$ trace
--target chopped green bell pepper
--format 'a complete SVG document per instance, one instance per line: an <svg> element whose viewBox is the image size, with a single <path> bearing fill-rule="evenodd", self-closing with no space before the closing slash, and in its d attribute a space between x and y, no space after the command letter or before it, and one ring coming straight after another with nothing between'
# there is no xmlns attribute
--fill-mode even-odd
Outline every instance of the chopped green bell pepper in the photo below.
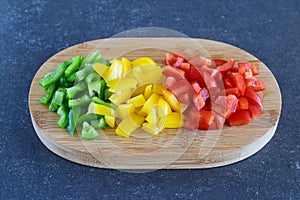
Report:
<svg viewBox="0 0 300 200"><path fill-rule="evenodd" d="M81 108L79 107L75 107L73 108L69 111L69 115L68 116L69 122L67 128L66 128L68 132L72 135L74 135L74 134L76 130L76 124L77 120L80 115L81 111Z"/></svg>
<svg viewBox="0 0 300 200"><path fill-rule="evenodd" d="M63 105L63 101L65 96L65 88L58 88L53 97L53 101L52 99L53 103L55 103L57 105L61 106Z"/></svg>
<svg viewBox="0 0 300 200"><path fill-rule="evenodd" d="M91 122L91 126L97 130L100 130L108 128L107 127L107 123L106 125L104 117L99 118L101 119L93 120Z"/></svg>
<svg viewBox="0 0 300 200"><path fill-rule="evenodd" d="M68 111L66 107L64 106L62 106L58 108L57 113L60 117L58 121L58 125L62 128L65 128L68 124Z"/></svg>
<svg viewBox="0 0 300 200"><path fill-rule="evenodd" d="M95 120L97 119L97 115L92 113L87 113L89 114L84 114L79 117L77 121L78 126L79 125L82 125L85 121L88 122L93 121L91 120Z"/></svg>
<svg viewBox="0 0 300 200"><path fill-rule="evenodd" d="M88 95L85 95L81 97L76 99L69 100L68 103L69 108L70 108L83 105L89 103L90 103L90 99Z"/></svg>
<svg viewBox="0 0 300 200"><path fill-rule="evenodd" d="M112 103L106 102L101 99L97 97L93 97L91 100L93 101L91 102L95 102L94 103L102 105L115 109L118 107Z"/></svg>
<svg viewBox="0 0 300 200"><path fill-rule="evenodd" d="M46 105L51 99L56 90L57 86L57 83L54 83L50 85L46 91L46 93L41 97L40 102L41 104Z"/></svg>
<svg viewBox="0 0 300 200"><path fill-rule="evenodd" d="M72 63L68 66L64 73L65 78L66 77L69 77L73 72L77 71L80 66L81 60L81 56L77 56L72 59Z"/></svg>
<svg viewBox="0 0 300 200"><path fill-rule="evenodd" d="M81 82L77 84L72 87L66 89L66 95L67 99L72 99L77 93L86 89L86 84L83 82Z"/></svg>
<svg viewBox="0 0 300 200"><path fill-rule="evenodd" d="M39 81L40 85L45 89L47 88L53 83L59 80L59 79L64 73L64 72L68 66L69 64L70 66L71 61L68 60L68 61L63 62L57 65L57 66L53 71L49 73L43 78Z"/></svg>
<svg viewBox="0 0 300 200"><path fill-rule="evenodd" d="M91 126L86 122L84 122L83 125L81 136L82 139L87 140L93 140L98 138L99 137L99 133Z"/></svg>

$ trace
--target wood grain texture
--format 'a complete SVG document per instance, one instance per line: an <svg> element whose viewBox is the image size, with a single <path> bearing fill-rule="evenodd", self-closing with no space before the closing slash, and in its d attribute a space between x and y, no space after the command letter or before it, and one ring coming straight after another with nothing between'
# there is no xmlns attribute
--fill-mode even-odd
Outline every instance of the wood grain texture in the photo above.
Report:
<svg viewBox="0 0 300 200"><path fill-rule="evenodd" d="M33 126L40 140L53 152L69 160L86 165L102 168L124 169L133 170L137 169L148 170L165 168L170 169L205 168L227 165L244 159L259 151L274 135L278 122L281 110L281 94L275 78L268 68L254 56L236 47L223 43L209 40L181 38L117 38L91 41L79 44L66 49L54 55L42 65L36 74L32 82L29 94L29 105ZM163 65L165 52L177 51L192 56L202 55L225 59L232 58L241 61L247 61L258 66L260 73L259 78L265 80L266 90L259 93L262 98L264 107L264 115L254 120L248 126L234 127L226 127L222 130L214 131L199 131L191 132L180 129L176 130L166 130L158 136L154 136L142 132L138 130L128 139L116 136L113 128L100 132L100 138L93 141L83 141L78 137L70 136L65 130L58 127L57 122L58 118L57 114L48 111L48 107L39 104L39 100L45 91L39 86L38 80L51 71L61 62L77 55L86 55L95 50L100 50L103 56L109 59L125 56L131 60L143 56L152 57L158 64Z"/></svg>

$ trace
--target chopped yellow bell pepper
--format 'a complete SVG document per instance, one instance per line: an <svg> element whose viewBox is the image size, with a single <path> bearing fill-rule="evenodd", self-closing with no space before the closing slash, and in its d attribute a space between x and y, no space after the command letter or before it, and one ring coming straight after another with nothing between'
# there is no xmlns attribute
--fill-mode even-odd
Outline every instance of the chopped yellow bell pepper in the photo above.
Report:
<svg viewBox="0 0 300 200"><path fill-rule="evenodd" d="M109 98L110 101L116 105L119 105L125 102L130 98L132 91L130 90L125 90L125 91L114 93L116 94L112 94Z"/></svg>
<svg viewBox="0 0 300 200"><path fill-rule="evenodd" d="M158 117L166 116L167 115L171 113L172 111L169 105L166 100L162 97L161 96L158 102Z"/></svg>
<svg viewBox="0 0 300 200"><path fill-rule="evenodd" d="M98 114L99 115L110 116L114 117L115 115L115 110L112 108L99 104L97 104L93 102L91 102L88 108L88 113Z"/></svg>
<svg viewBox="0 0 300 200"><path fill-rule="evenodd" d="M156 65L156 64L153 59L152 59L148 57L141 57L131 62L132 69L133 68L140 66L149 64Z"/></svg>
<svg viewBox="0 0 300 200"><path fill-rule="evenodd" d="M101 63L96 63L93 65L93 69L97 72L98 75L102 76L104 72L104 71L109 67Z"/></svg>
<svg viewBox="0 0 300 200"><path fill-rule="evenodd" d="M100 115L109 116L114 117L115 115L115 110L112 108L102 105L98 104L94 104L94 110L95 108L94 112L95 111L94 113Z"/></svg>
<svg viewBox="0 0 300 200"><path fill-rule="evenodd" d="M158 135L161 131L163 129L161 129L155 125L150 123L144 123L142 129L149 133L153 135Z"/></svg>
<svg viewBox="0 0 300 200"><path fill-rule="evenodd" d="M128 138L130 137L130 134L125 133L122 129L118 128L120 127L118 126L115 132L116 132L117 135L120 136Z"/></svg>
<svg viewBox="0 0 300 200"><path fill-rule="evenodd" d="M115 59L117 60L113 60L110 67L107 68L102 75L102 78L107 82L111 80L121 78L122 76L123 68L122 61Z"/></svg>
<svg viewBox="0 0 300 200"><path fill-rule="evenodd" d="M104 119L107 125L111 127L112 128L114 128L115 124L115 117L114 116L110 116L106 115L105 114Z"/></svg>
<svg viewBox="0 0 300 200"><path fill-rule="evenodd" d="M173 112L168 115L167 115L165 119L164 128L180 128L183 124L183 115L181 113L175 112Z"/></svg>
<svg viewBox="0 0 300 200"><path fill-rule="evenodd" d="M153 84L152 91L154 93L158 93L156 94L162 95L162 90L164 87L162 85L158 84Z"/></svg>
<svg viewBox="0 0 300 200"><path fill-rule="evenodd" d="M162 116L159 120L158 124L157 122L157 127L161 130L162 130L166 127L163 126L165 126L166 116Z"/></svg>
<svg viewBox="0 0 300 200"><path fill-rule="evenodd" d="M116 84L117 86L121 78L117 78L119 79L115 79L107 81L106 83L108 87L112 88L116 87Z"/></svg>
<svg viewBox="0 0 300 200"><path fill-rule="evenodd" d="M150 84L146 86L144 92L144 96L147 100L151 95L152 93L152 84Z"/></svg>
<svg viewBox="0 0 300 200"><path fill-rule="evenodd" d="M144 94L144 92L146 85L142 85L144 86L141 86L134 90L133 94L132 92L132 97L134 97L140 95L140 94Z"/></svg>
<svg viewBox="0 0 300 200"><path fill-rule="evenodd" d="M158 101L160 97L158 94L154 93L147 99L147 100L141 110L141 112L143 112L147 114L149 114L149 112L151 108L152 107L157 105L158 103Z"/></svg>
<svg viewBox="0 0 300 200"><path fill-rule="evenodd" d="M154 83L158 83L162 78L162 69L158 66L151 64L147 64L149 65L144 65L133 68L132 72L134 77L139 83L140 85Z"/></svg>
<svg viewBox="0 0 300 200"><path fill-rule="evenodd" d="M144 120L144 117L140 116L136 114L132 114L130 115L121 121L117 128L116 133L118 135L124 136L125 137L129 137L131 134L133 132L139 127L143 124Z"/></svg>
<svg viewBox="0 0 300 200"><path fill-rule="evenodd" d="M172 109L172 110L177 112L181 112L181 108L180 104L177 99L175 95L167 90L168 89L163 88L162 91L162 93L164 98L168 103Z"/></svg>
<svg viewBox="0 0 300 200"><path fill-rule="evenodd" d="M152 106L149 112L149 113L145 119L148 123L156 125L158 122L159 116L158 118L157 106Z"/></svg>
<svg viewBox="0 0 300 200"><path fill-rule="evenodd" d="M120 104L116 110L117 116L122 119L123 119L129 115L135 112L135 109L133 105L131 104Z"/></svg>
<svg viewBox="0 0 300 200"><path fill-rule="evenodd" d="M126 58L124 57L122 57L122 61L121 59L123 66L123 70L122 75L124 76L130 71L131 71L132 68L131 65L130 61Z"/></svg>
<svg viewBox="0 0 300 200"><path fill-rule="evenodd" d="M108 84L107 84L110 88L108 89L112 92L117 92L136 88L137 84L137 81L135 79L131 78L123 78L125 77L117 79L116 79L108 81Z"/></svg>
<svg viewBox="0 0 300 200"><path fill-rule="evenodd" d="M131 104L135 107L140 107L144 105L146 101L144 96L141 94L132 98L127 101L128 104Z"/></svg>

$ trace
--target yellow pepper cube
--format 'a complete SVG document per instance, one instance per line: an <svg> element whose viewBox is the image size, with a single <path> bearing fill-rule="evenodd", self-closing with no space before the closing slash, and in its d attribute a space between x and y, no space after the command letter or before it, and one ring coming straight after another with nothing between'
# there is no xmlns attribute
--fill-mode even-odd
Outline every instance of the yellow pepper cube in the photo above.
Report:
<svg viewBox="0 0 300 200"><path fill-rule="evenodd" d="M117 129L121 129L115 132L119 135L120 133L123 134L127 135L129 137L131 134L133 132L139 127L143 124L144 120L144 117L140 116L136 114L132 114L130 115L121 121L117 128Z"/></svg>
<svg viewBox="0 0 300 200"><path fill-rule="evenodd" d="M158 93L156 94L162 95L162 89L165 87L159 84L153 84L153 87L152 92L154 93Z"/></svg>
<svg viewBox="0 0 300 200"><path fill-rule="evenodd" d="M144 123L142 127L142 129L149 133L153 135L158 135L161 131L163 129L161 129L153 124L148 123Z"/></svg>
<svg viewBox="0 0 300 200"><path fill-rule="evenodd" d="M144 94L144 92L146 85L142 85L144 86L141 86L134 90L133 94L132 92L132 97L134 97L140 95L140 94Z"/></svg>
<svg viewBox="0 0 300 200"><path fill-rule="evenodd" d="M130 70L131 72L132 67L130 62L127 58L123 57L122 57L121 61L122 61L123 68L122 75L125 76Z"/></svg>
<svg viewBox="0 0 300 200"><path fill-rule="evenodd" d="M110 101L116 105L119 105L126 102L130 97L132 92L130 91L132 90L125 90L125 91L114 93L116 94L112 94L109 98Z"/></svg>
<svg viewBox="0 0 300 200"><path fill-rule="evenodd" d="M158 118L157 106L152 106L154 107L151 107L150 111L146 118L145 119L148 123L156 125L158 122L159 116Z"/></svg>
<svg viewBox="0 0 300 200"><path fill-rule="evenodd" d="M174 112L170 113L170 114L166 116L164 126L166 128L180 128L183 124L183 117L181 113L175 112Z"/></svg>
<svg viewBox="0 0 300 200"><path fill-rule="evenodd" d="M118 84L121 78L116 79L110 80L106 82L107 86L110 87L110 90L114 90L112 89L115 88Z"/></svg>
<svg viewBox="0 0 300 200"><path fill-rule="evenodd" d="M162 92L164 98L168 103L172 109L172 110L177 112L181 112L181 108L180 104L177 99L175 95L166 89L164 88L163 87Z"/></svg>
<svg viewBox="0 0 300 200"><path fill-rule="evenodd" d="M144 105L146 101L144 96L141 94L132 98L127 101L128 104L131 104L135 107L140 107Z"/></svg>
<svg viewBox="0 0 300 200"><path fill-rule="evenodd" d="M152 59L148 57L143 57L139 58L131 62L132 69L133 68L140 66L146 65L149 64L156 65L156 64L153 59Z"/></svg>
<svg viewBox="0 0 300 200"><path fill-rule="evenodd" d="M128 90L128 89L132 89L136 88L137 84L137 81L135 79L131 78L122 78L118 79L115 79L108 82L108 86L111 88L109 90L112 92L116 92Z"/></svg>
<svg viewBox="0 0 300 200"><path fill-rule="evenodd" d="M112 108L102 105L98 104L94 104L95 114L101 115L114 117L115 115L115 110Z"/></svg>
<svg viewBox="0 0 300 200"><path fill-rule="evenodd" d="M116 112L118 117L122 119L123 119L129 115L135 112L135 107L131 104L121 104L117 107Z"/></svg>
<svg viewBox="0 0 300 200"><path fill-rule="evenodd" d="M147 64L149 65L144 65L133 68L132 72L134 77L139 83L140 84L145 84L158 83L158 81L162 79L162 69L158 66L151 64Z"/></svg>
<svg viewBox="0 0 300 200"><path fill-rule="evenodd" d="M115 117L114 116L110 116L106 115L105 114L104 119L107 125L111 127L112 128L114 128L115 124Z"/></svg>
<svg viewBox="0 0 300 200"><path fill-rule="evenodd" d="M122 130L121 130L119 126L118 126L115 132L118 136L120 136L128 138L130 137L130 134L128 134Z"/></svg>
<svg viewBox="0 0 300 200"><path fill-rule="evenodd" d="M104 71L109 67L101 63L95 63L93 66L93 68L96 72L98 75L102 76L104 72Z"/></svg>
<svg viewBox="0 0 300 200"><path fill-rule="evenodd" d="M123 68L122 61L115 59L117 60L113 60L110 67L107 68L102 75L103 79L107 82L111 80L121 78L122 76Z"/></svg>
<svg viewBox="0 0 300 200"><path fill-rule="evenodd" d="M150 84L146 86L144 92L144 96L147 100L151 95L152 93L152 84Z"/></svg>
<svg viewBox="0 0 300 200"><path fill-rule="evenodd" d="M143 112L147 114L149 114L150 110L152 106L157 106L158 102L158 101L160 97L158 94L153 93L147 100L141 110Z"/></svg>
<svg viewBox="0 0 300 200"><path fill-rule="evenodd" d="M160 117L165 116L171 113L172 112L171 108L167 102L163 97L160 97L159 102L158 100L158 105L157 110L158 108L158 117Z"/></svg>

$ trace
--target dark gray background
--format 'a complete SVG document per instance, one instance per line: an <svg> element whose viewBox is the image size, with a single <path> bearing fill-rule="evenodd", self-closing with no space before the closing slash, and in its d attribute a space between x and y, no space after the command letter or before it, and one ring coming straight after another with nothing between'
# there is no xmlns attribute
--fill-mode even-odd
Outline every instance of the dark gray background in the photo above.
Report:
<svg viewBox="0 0 300 200"><path fill-rule="evenodd" d="M262 1L258 0L246 1L234 0L222 1L218 0L202 1L164 1L154 0L146 2L138 1L83 1L79 0L65 1L28 1L2 0L0 4L0 82L1 109L0 114L0 199L20 199L26 197L30 199L83 199L87 198L108 199L160 199L298 199L300 195L300 162L299 103L300 95L299 78L300 72L299 61L299 0ZM240 47L262 60L273 72L281 88L283 107L281 118L275 135L268 145L255 155L241 162L224 167L202 170L163 170L142 174L132 174L111 170L91 168L70 162L52 153L40 142L31 124L28 107L27 97L31 81L41 64L54 54L67 47L85 41L109 37L122 31L145 26L165 27L179 31L191 37L211 39L225 42Z"/></svg>

